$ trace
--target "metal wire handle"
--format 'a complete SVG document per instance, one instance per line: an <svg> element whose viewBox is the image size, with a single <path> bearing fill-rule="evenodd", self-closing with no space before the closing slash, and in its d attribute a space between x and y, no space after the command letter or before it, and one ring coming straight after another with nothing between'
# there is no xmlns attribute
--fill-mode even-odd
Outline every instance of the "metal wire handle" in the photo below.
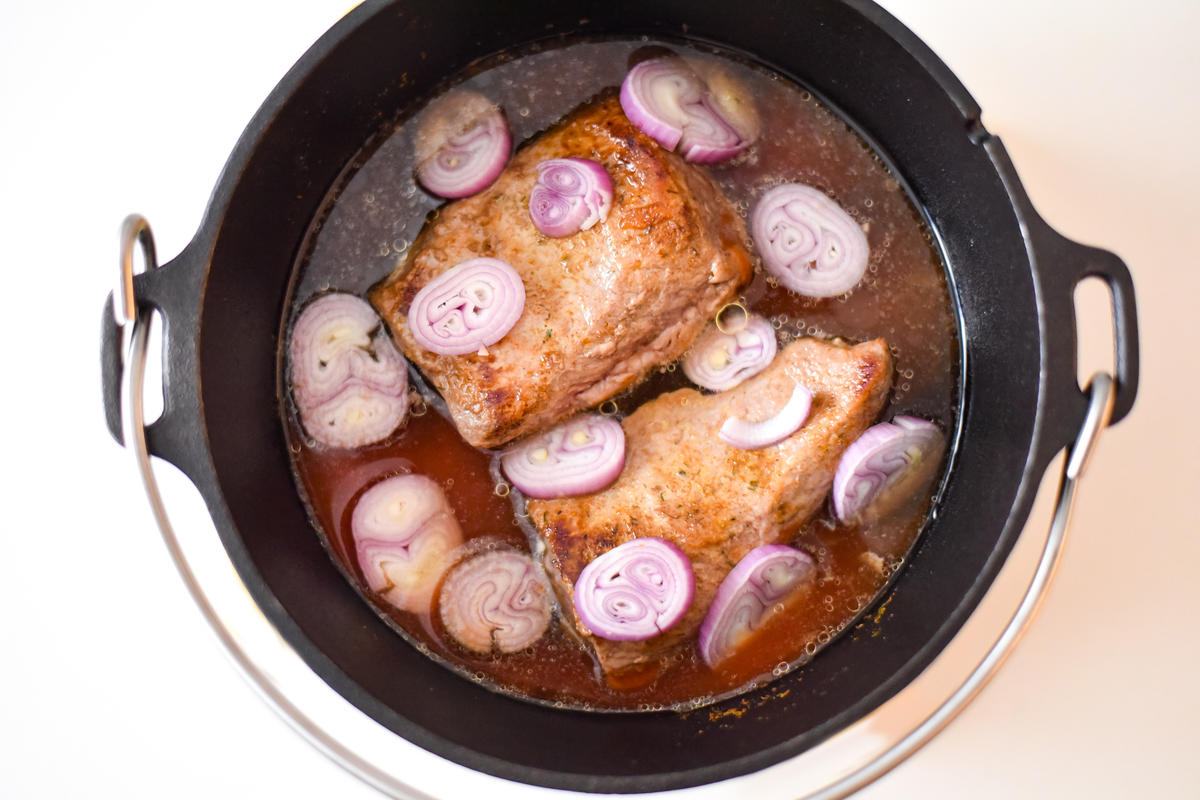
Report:
<svg viewBox="0 0 1200 800"><path fill-rule="evenodd" d="M916 752L947 726L979 693L1004 663L1028 628L1040 607L1061 561L1079 482L1111 417L1115 395L1115 385L1111 375L1097 371L1088 383L1089 405L1079 435L1068 451L1053 518L1037 567L1021 602L992 646L964 681L946 700L907 735L873 760L856 771L805 796L802 800L840 800L863 788L892 770Z"/></svg>
<svg viewBox="0 0 1200 800"><path fill-rule="evenodd" d="M391 796L416 800L436 800L431 796L413 788L359 755L294 704L274 679L261 669L238 641L198 581L170 523L152 467L146 441L143 400L150 311L137 308L133 290L133 258L135 245L141 247L147 271L157 268L153 238L146 219L132 214L121 225L121 279L114 297L114 312L122 332L121 416L125 443L133 454L163 540L191 596L244 677L277 713L319 750L364 781ZM1034 574L1020 604L990 648L959 687L907 735L860 768L803 796L797 800L840 800L869 785L906 760L946 727L985 686L1011 653L1036 614L1059 566L1079 484L1112 413L1115 394L1112 376L1098 371L1088 383L1089 407L1077 439L1069 449L1058 494L1056 510Z"/></svg>
<svg viewBox="0 0 1200 800"><path fill-rule="evenodd" d="M157 268L153 238L148 222L139 215L130 215L123 223L121 231L121 276L114 302L114 310L123 334L123 354L121 386L121 407L123 440L133 454L155 518L171 557L191 596L242 674L272 708L317 748L368 783L390 794L396 795L396 780L351 750L295 705L270 675L259 668L228 627L199 582L181 547L168 517L150 460L145 433L143 397L150 316L150 310L135 308L133 300L133 254L135 245L141 245L146 271ZM404 787L404 797L419 800L437 800L430 796L416 793L409 787ZM121 303L128 296L128 304Z"/></svg>

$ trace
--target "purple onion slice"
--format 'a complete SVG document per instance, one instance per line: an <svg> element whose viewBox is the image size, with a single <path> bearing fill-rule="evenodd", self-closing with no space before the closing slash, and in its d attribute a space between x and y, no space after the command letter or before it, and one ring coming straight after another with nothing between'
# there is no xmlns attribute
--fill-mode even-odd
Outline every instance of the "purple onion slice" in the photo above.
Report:
<svg viewBox="0 0 1200 800"><path fill-rule="evenodd" d="M697 163L716 163L734 157L749 145L749 141L742 138L734 127L722 117L720 113L707 97L701 102L683 107L686 117L679 145L679 151L686 161Z"/></svg>
<svg viewBox="0 0 1200 800"><path fill-rule="evenodd" d="M847 522L885 513L897 504L912 496L931 480L945 446L945 439L940 429L933 423L923 419L907 416L897 416L890 422L879 423L866 430L843 454L835 473L832 490L835 513L840 520Z"/></svg>
<svg viewBox="0 0 1200 800"><path fill-rule="evenodd" d="M792 183L778 186L767 192L758 202L751 215L751 234L766 269L786 287L804 295L815 297L832 297L845 293L858 284L867 269L869 246L863 230L853 218L821 191L802 184Z"/></svg>
<svg viewBox="0 0 1200 800"><path fill-rule="evenodd" d="M527 496L545 499L574 496L599 491L607 487L619 476L625 461L625 435L620 423L610 417L597 414L584 414L572 418L506 451L501 458L501 466L506 477Z"/></svg>
<svg viewBox="0 0 1200 800"><path fill-rule="evenodd" d="M789 437L799 429L807 419L811 409L813 396L810 390L797 383L787 403L777 412L765 420L753 422L734 417L727 418L718 432L719 439L733 447L749 450L760 449L771 446Z"/></svg>
<svg viewBox="0 0 1200 800"><path fill-rule="evenodd" d="M644 61L632 67L622 83L619 99L625 114L633 124L668 150L674 150L683 134L683 126L687 116L683 106L702 102L705 88L699 78L678 59L672 56Z"/></svg>
<svg viewBox="0 0 1200 800"><path fill-rule="evenodd" d="M682 364L684 372L693 383L713 391L725 391L764 370L777 354L777 342L774 328L765 318L751 313L744 326L736 332L724 332L711 323L684 357Z"/></svg>
<svg viewBox="0 0 1200 800"><path fill-rule="evenodd" d="M730 572L721 583L699 631L699 648L702 659L710 666L716 666L720 661L739 648L789 594L808 582L816 573L812 558L803 552L785 545L765 545L752 550Z"/></svg>
<svg viewBox="0 0 1200 800"><path fill-rule="evenodd" d="M372 307L359 297L343 293L331 293L319 297L304 308L293 327L289 348L289 379L301 424L311 437L329 446L348 448L361 447L384 439L402 423L408 411L407 364L391 342Z"/></svg>
<svg viewBox="0 0 1200 800"><path fill-rule="evenodd" d="M470 196L489 186L503 170L511 153L511 136L503 113L487 98L475 92L461 91L449 94L427 111L418 126L416 137L417 179L430 192L446 198L458 198Z"/></svg>
<svg viewBox="0 0 1200 800"><path fill-rule="evenodd" d="M440 617L448 633L466 648L479 653L489 653L494 649L504 653L516 652L533 644L545 633L551 618L550 588L540 569L527 554L505 549L486 552L459 563L446 575L439 592Z"/></svg>
<svg viewBox="0 0 1200 800"><path fill-rule="evenodd" d="M694 593L694 578L690 561L677 546L662 539L648 537L633 540L610 550L591 561L581 572L573 593L575 609L583 625L595 636L614 641L639 641L649 639L669 629L681 619L690 607Z"/></svg>
<svg viewBox="0 0 1200 800"><path fill-rule="evenodd" d="M439 580L449 565L448 555L462 542L461 530L441 489L432 479L421 475L409 474L388 478L369 488L358 500L351 517L351 529L359 565L369 588L383 596L392 606L416 613L428 613Z"/></svg>
<svg viewBox="0 0 1200 800"><path fill-rule="evenodd" d="M362 385L352 384L332 398L300 415L306 431L316 439L331 447L355 449L381 441L389 436L406 416L408 405L407 395L393 396L381 393Z"/></svg>
<svg viewBox="0 0 1200 800"><path fill-rule="evenodd" d="M708 58L690 58L686 61L707 87L707 100L717 114L731 127L735 130L744 142L754 142L761 132L761 123L754 99L746 85L731 72L725 64Z"/></svg>
<svg viewBox="0 0 1200 800"><path fill-rule="evenodd" d="M640 62L631 69L622 83L619 100L626 115L633 124L668 150L679 149L687 161L710 163L730 158L745 149L751 143L722 112L726 101L713 98L705 82L682 58L668 56Z"/></svg>
<svg viewBox="0 0 1200 800"><path fill-rule="evenodd" d="M461 355L482 350L503 338L522 316L525 304L525 287L519 274L506 262L493 258L474 258L463 262L432 279L415 296L408 312L408 323L413 337L420 346L442 355Z"/></svg>
<svg viewBox="0 0 1200 800"><path fill-rule="evenodd" d="M543 234L553 237L567 237L579 231L588 229L607 218L613 202L613 183L605 168L597 162L579 157L544 160L537 165L538 178L529 198L530 215L535 225Z"/></svg>

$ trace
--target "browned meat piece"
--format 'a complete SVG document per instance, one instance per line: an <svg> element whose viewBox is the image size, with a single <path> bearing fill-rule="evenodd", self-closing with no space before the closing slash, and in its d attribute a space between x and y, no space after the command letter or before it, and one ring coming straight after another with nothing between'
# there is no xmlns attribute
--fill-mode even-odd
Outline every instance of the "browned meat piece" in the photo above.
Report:
<svg viewBox="0 0 1200 800"><path fill-rule="evenodd" d="M705 396L692 389L680 389L649 401L624 420L627 461L620 478L604 492L575 498L529 502L529 512L547 545L546 563L568 617L593 645L609 680L620 683L620 672L649 670L698 629L722 579L749 550L767 543L785 543L820 508L831 487L834 472L843 450L874 422L884 405L892 380L892 357L882 338L852 347L803 338L785 347L765 372L728 391ZM691 558L696 584L693 605L677 626L643 642L616 642L588 636L574 615L571 598L575 581L588 561L618 545L638 537L661 537L678 545ZM766 419L785 404L798 381L815 394L809 419L796 433L775 446L753 451L731 448L716 436L725 418Z"/></svg>
<svg viewBox="0 0 1200 800"><path fill-rule="evenodd" d="M743 244L747 234L740 216L705 173L662 148L631 125L614 97L585 106L515 155L495 184L479 194L447 205L428 222L412 248L409 259L369 294L405 355L416 364L445 399L460 434L474 446L495 447L549 425L580 409L596 405L630 385L653 367L678 359L720 307L733 299L751 276L751 260ZM414 296L428 281L466 259L485 255L507 261L522 277L528 294L524 313L513 329L485 355L440 356L419 347L410 335L405 316ZM606 222L560 240L542 235L529 218L528 199L539 161L562 157L583 157L603 162L614 182L614 204Z"/></svg>

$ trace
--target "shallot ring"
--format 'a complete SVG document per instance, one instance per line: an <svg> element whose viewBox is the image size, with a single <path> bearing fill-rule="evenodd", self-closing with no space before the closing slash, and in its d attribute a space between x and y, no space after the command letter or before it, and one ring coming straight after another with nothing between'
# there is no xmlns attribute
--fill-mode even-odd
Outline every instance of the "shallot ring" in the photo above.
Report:
<svg viewBox="0 0 1200 800"><path fill-rule="evenodd" d="M519 320L524 310L526 296L524 284L519 274L507 262L494 258L481 257L466 260L435 277L417 292L408 311L409 330L417 344L440 355L462 355L479 352L503 338Z"/></svg>
<svg viewBox="0 0 1200 800"><path fill-rule="evenodd" d="M648 537L631 540L608 551L587 563L575 584L573 595L575 609L581 622L593 635L612 641L640 641L652 638L674 626L686 614L694 595L694 579L690 561L676 545L663 539Z"/></svg>
<svg viewBox="0 0 1200 800"><path fill-rule="evenodd" d="M720 439L731 446L741 449L753 450L768 447L783 441L802 427L810 412L813 398L811 391L797 382L788 400L782 408L769 418L758 422L751 422L735 417L726 418L718 433Z"/></svg>

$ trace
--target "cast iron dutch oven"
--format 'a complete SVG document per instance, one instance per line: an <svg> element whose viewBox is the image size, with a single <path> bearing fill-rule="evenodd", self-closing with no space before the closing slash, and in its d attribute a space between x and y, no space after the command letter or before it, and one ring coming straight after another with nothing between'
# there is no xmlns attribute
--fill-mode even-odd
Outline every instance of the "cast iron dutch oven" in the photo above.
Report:
<svg viewBox="0 0 1200 800"><path fill-rule="evenodd" d="M980 109L944 64L905 27L866 0L745 1L758 8L730 13L727 4L674 0L649 3L519 2L479 5L468 0L369 2L344 18L307 52L269 97L245 131L220 178L199 232L177 259L136 279L138 307L157 309L165 319L165 412L146 432L150 451L183 469L205 497L225 547L258 606L317 674L371 718L429 751L482 772L537 785L600 792L650 791L698 785L754 771L798 754L875 709L913 679L951 639L984 594L1020 533L1040 478L1050 461L1078 432L1088 403L1076 384L1073 288L1085 276L1100 276L1113 291L1118 353L1113 422L1128 414L1137 389L1137 346L1133 289L1126 267L1116 256L1064 240L1035 214L1001 145L980 123ZM323 549L293 482L278 400L277 362L292 273L299 247L327 191L365 141L401 109L477 59L526 43L576 35L643 35L697 39L741 54L805 85L859 126L905 181L939 241L950 275L965 348L959 442L934 517L890 592L882 636L837 639L810 665L781 679L787 691L752 699L741 716L714 726L706 714L599 714L556 710L487 691L428 659L394 633L356 593ZM120 438L118 331L109 312L104 331L105 400L110 428Z"/></svg>

